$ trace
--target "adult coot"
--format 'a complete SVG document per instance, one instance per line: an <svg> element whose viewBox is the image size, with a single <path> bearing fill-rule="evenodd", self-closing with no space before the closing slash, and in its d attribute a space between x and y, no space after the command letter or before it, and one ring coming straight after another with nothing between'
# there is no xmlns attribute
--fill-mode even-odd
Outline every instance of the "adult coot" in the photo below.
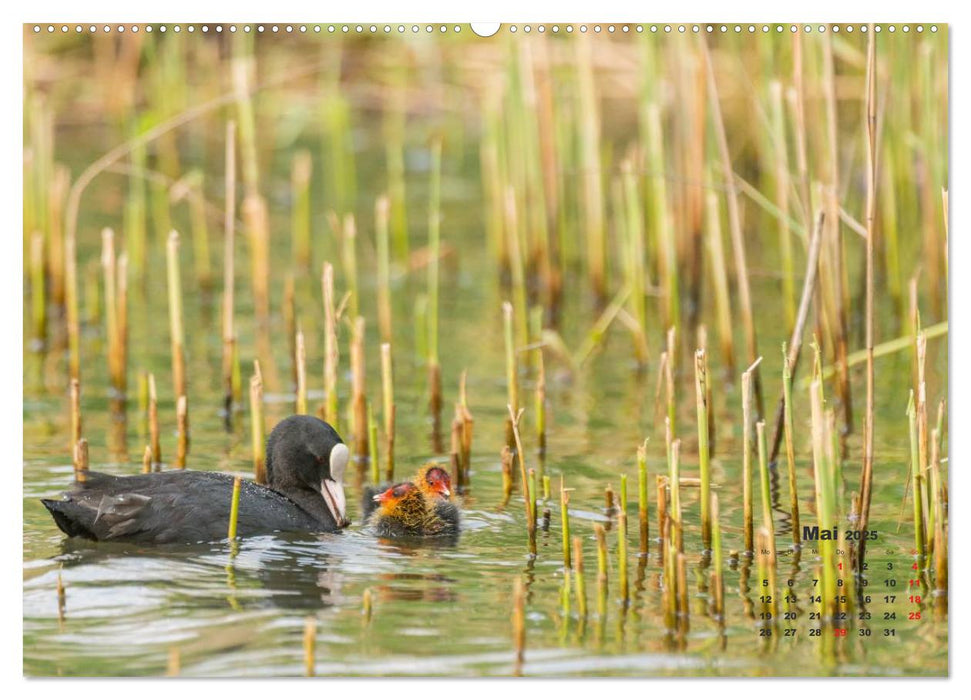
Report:
<svg viewBox="0 0 971 700"><path fill-rule="evenodd" d="M115 476L91 471L59 500L41 499L60 529L68 535L103 541L109 540L160 544L214 541L226 538L231 506L233 477L225 474L182 470L129 476ZM349 457L348 449L331 425L313 416L296 415L279 422L267 440L266 467L268 486L243 481L240 494L237 533L244 537L281 531L335 532L349 524L345 514L345 499L342 481Z"/></svg>

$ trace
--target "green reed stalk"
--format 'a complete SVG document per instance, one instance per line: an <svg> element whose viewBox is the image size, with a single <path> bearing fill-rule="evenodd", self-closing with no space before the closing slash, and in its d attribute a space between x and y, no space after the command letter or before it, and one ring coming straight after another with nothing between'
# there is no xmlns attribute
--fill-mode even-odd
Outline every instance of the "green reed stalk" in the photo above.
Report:
<svg viewBox="0 0 971 700"><path fill-rule="evenodd" d="M551 479L549 475L543 475L542 479L543 493L543 498L544 502L549 502L551 495Z"/></svg>
<svg viewBox="0 0 971 700"><path fill-rule="evenodd" d="M376 200L375 209L375 218L377 261L378 268L377 273L378 317L380 335L383 342L390 343L392 336L392 315L390 285L389 217L390 205L388 196L382 195Z"/></svg>
<svg viewBox="0 0 971 700"><path fill-rule="evenodd" d="M649 550L649 541L648 484L648 478L646 452L648 440L646 438L644 443L638 446L637 453L638 479L638 509L639 531L639 552L642 557L646 557Z"/></svg>
<svg viewBox="0 0 971 700"><path fill-rule="evenodd" d="M380 467L378 451L378 433L377 424L374 418L372 405L369 401L367 404L367 418L370 471L372 483L376 484L380 482Z"/></svg>
<svg viewBox="0 0 971 700"><path fill-rule="evenodd" d="M263 381L259 360L254 360L254 373L250 379L251 438L254 469L254 479L256 483L262 485L267 483L267 476L265 466L265 426L263 410Z"/></svg>
<svg viewBox="0 0 971 700"><path fill-rule="evenodd" d="M151 445L146 445L143 452L142 465L142 473L146 474L151 473L152 469L152 450Z"/></svg>
<svg viewBox="0 0 971 700"><path fill-rule="evenodd" d="M727 372L732 375L734 366L734 353L733 327L728 278L728 267L725 258L717 193L710 191L706 194L707 248L711 261L710 267L712 278L721 353Z"/></svg>
<svg viewBox="0 0 971 700"><path fill-rule="evenodd" d="M670 438L667 443L669 448L671 441L677 437L677 419L676 390L674 380L677 362L676 335L676 327L670 326L666 335L666 349L665 378L667 409L667 415L670 427Z"/></svg>
<svg viewBox="0 0 971 700"><path fill-rule="evenodd" d="M169 313L174 396L179 397L187 394L185 361L181 277L179 267L179 234L174 230L169 233L167 248L167 268Z"/></svg>
<svg viewBox="0 0 971 700"><path fill-rule="evenodd" d="M765 432L765 421L761 420L756 425L761 493L761 500L763 516L763 526L774 543L774 527L771 506L770 484L767 443Z"/></svg>
<svg viewBox="0 0 971 700"><path fill-rule="evenodd" d="M536 528L538 519L537 510L537 502L538 492L537 479L535 469L531 468L528 470L529 484L529 493L531 504L531 512L533 520L533 527Z"/></svg>
<svg viewBox="0 0 971 700"><path fill-rule="evenodd" d="M668 486L670 493L670 501L671 505L669 518L674 521L676 528L674 538L678 551L683 551L683 532L682 525L683 521L680 497L680 450L681 444L680 440L674 440L668 453L669 471Z"/></svg>
<svg viewBox="0 0 971 700"><path fill-rule="evenodd" d="M382 393L386 456L385 476L388 481L393 481L394 467L395 419L396 410L394 401L392 360L390 343L384 342L381 346L381 361Z"/></svg>
<svg viewBox="0 0 971 700"><path fill-rule="evenodd" d="M582 541L580 537L572 537L573 548L574 576L577 605L579 614L581 619L585 619L587 615L587 604L585 591Z"/></svg>
<svg viewBox="0 0 971 700"><path fill-rule="evenodd" d="M595 522L594 529L597 545L598 616L602 621L606 615L606 604L608 589L608 554L605 530L601 524Z"/></svg>
<svg viewBox="0 0 971 700"><path fill-rule="evenodd" d="M710 482L709 438L709 419L707 377L707 365L706 352L703 348L695 352L695 377L699 451L699 464L701 483L701 520L703 544L706 549L710 549L711 539Z"/></svg>
<svg viewBox="0 0 971 700"><path fill-rule="evenodd" d="M571 544L569 514L568 510L570 489L565 489L563 476L561 474L560 481L560 508L562 539L562 548L564 567L567 572L571 569L571 555L570 542Z"/></svg>
<svg viewBox="0 0 971 700"><path fill-rule="evenodd" d="M915 536L915 548L917 552L919 565L922 566L925 555L925 540L923 502L923 476L921 472L919 454L918 421L914 398L914 393L911 389L907 408L910 442L911 479L913 497L913 516Z"/></svg>
<svg viewBox="0 0 971 700"><path fill-rule="evenodd" d="M239 504L242 480L238 476L233 479L233 486L231 500L231 509L227 536L230 541L235 540L237 536L237 532L239 508Z"/></svg>
<svg viewBox="0 0 971 700"><path fill-rule="evenodd" d="M312 170L312 159L310 153L304 149L295 153L291 162L290 184L291 188L291 252L294 264L297 268L309 271L312 261L311 230L311 208L310 185Z"/></svg>
<svg viewBox="0 0 971 700"><path fill-rule="evenodd" d="M799 511L799 502L797 490L797 480L795 462L793 418L792 403L792 380L791 367L785 342L782 346L783 362L783 389L784 411L784 427L786 456L790 497L790 505L793 543L797 546L801 544L801 529Z"/></svg>
<svg viewBox="0 0 971 700"><path fill-rule="evenodd" d="M620 589L621 599L625 605L629 599L629 592L627 568L627 476L622 474L620 478L620 499L618 505L618 575L620 581Z"/></svg>
<svg viewBox="0 0 971 700"><path fill-rule="evenodd" d="M356 317L350 343L350 356L352 391L352 408L354 444L354 454L360 461L365 459L369 456L366 389L365 382L366 375L365 362L365 319L361 317Z"/></svg>
<svg viewBox="0 0 971 700"><path fill-rule="evenodd" d="M309 413L308 407L307 390L305 337L302 330L298 326L295 336L295 357L294 359L296 367L296 403L295 410L297 414L304 415Z"/></svg>
<svg viewBox="0 0 971 700"><path fill-rule="evenodd" d="M152 449L154 466L160 465L162 461L160 442L160 434L158 414L158 404L155 377L151 372L148 376L148 415L150 442Z"/></svg>
<svg viewBox="0 0 971 700"><path fill-rule="evenodd" d="M337 383L339 352L337 337L337 321L334 298L334 275L333 266L325 261L323 265L322 278L322 286L325 323L324 381L325 393L325 421L338 430L338 402Z"/></svg>
<svg viewBox="0 0 971 700"><path fill-rule="evenodd" d="M663 560L666 555L664 547L666 540L670 538L670 534L667 532L669 523L667 511L667 487L668 477L658 474L656 478L655 494L656 498L658 533L661 549L658 554Z"/></svg>

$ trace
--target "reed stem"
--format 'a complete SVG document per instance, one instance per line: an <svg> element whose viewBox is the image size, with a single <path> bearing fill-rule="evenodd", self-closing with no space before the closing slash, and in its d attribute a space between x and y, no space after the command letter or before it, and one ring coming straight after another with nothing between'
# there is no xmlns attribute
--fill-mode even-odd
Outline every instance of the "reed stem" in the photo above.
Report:
<svg viewBox="0 0 971 700"><path fill-rule="evenodd" d="M174 396L178 397L187 395L186 382L181 277L179 267L179 234L174 230L169 233L167 251L168 296Z"/></svg>
<svg viewBox="0 0 971 700"><path fill-rule="evenodd" d="M381 344L381 367L383 411L386 453L385 477L389 482L394 480L395 415L396 413L394 400L392 360L390 343L385 342Z"/></svg>
<svg viewBox="0 0 971 700"><path fill-rule="evenodd" d="M162 464L162 459L160 441L160 432L158 414L158 403L155 378L151 372L148 376L149 395L148 412L150 443L152 448L153 458L153 462L156 467Z"/></svg>
<svg viewBox="0 0 971 700"><path fill-rule="evenodd" d="M648 440L646 438L644 443L637 448L638 484L638 509L639 531L639 550L641 557L646 557L649 552L649 516L648 477L646 453Z"/></svg>
<svg viewBox="0 0 971 700"><path fill-rule="evenodd" d="M235 349L234 309L236 186L235 125L234 121L229 121L226 126L225 182L224 246L222 329L222 374L224 386L224 408L228 425L231 417L233 401L239 398L234 390L233 373Z"/></svg>
<svg viewBox="0 0 971 700"><path fill-rule="evenodd" d="M235 540L237 536L237 532L239 509L239 504L242 480L238 476L233 479L233 484L231 500L231 506L227 537L231 541Z"/></svg>
<svg viewBox="0 0 971 700"><path fill-rule="evenodd" d="M574 574L576 597L580 618L585 619L587 615L587 604L585 591L582 541L580 537L572 537L573 551Z"/></svg>
<svg viewBox="0 0 971 700"><path fill-rule="evenodd" d="M296 400L295 413L302 415L308 414L307 384L306 371L306 352L304 335L302 329L298 328L295 337L295 357L294 359L296 367Z"/></svg>
<svg viewBox="0 0 971 700"><path fill-rule="evenodd" d="M357 317L353 329L350 347L350 356L352 387L352 413L354 422L353 431L355 448L354 453L359 460L364 460L369 456L367 424L367 404L365 386L365 321L363 317Z"/></svg>
<svg viewBox="0 0 971 700"><path fill-rule="evenodd" d="M529 552L531 557L535 557L537 552L536 547L536 521L533 500L530 490L530 485L518 426L522 413L522 409L514 415L512 405L507 406L510 416L516 449L516 455L518 460L525 505L527 525Z"/></svg>
<svg viewBox="0 0 971 700"><path fill-rule="evenodd" d="M700 348L695 355L695 378L699 452L699 464L701 483L701 516L702 538L705 549L710 549L711 542L710 483L709 438L709 419L706 351Z"/></svg>
<svg viewBox="0 0 971 700"><path fill-rule="evenodd" d="M257 484L264 485L268 482L265 466L265 426L263 410L263 379L259 361L254 359L254 373L250 379L250 402L251 424L251 435L254 471L254 479Z"/></svg>
<svg viewBox="0 0 971 700"><path fill-rule="evenodd" d="M620 475L620 499L618 505L618 576L620 580L620 588L621 600L625 606L629 598L627 565L627 475Z"/></svg>
<svg viewBox="0 0 971 700"><path fill-rule="evenodd" d="M186 459L189 448L189 428L188 405L187 397L183 395L178 398L176 411L177 421L177 452L174 466L179 469L184 469L186 465Z"/></svg>
<svg viewBox="0 0 971 700"><path fill-rule="evenodd" d="M324 418L334 429L338 430L338 407L337 378L339 355L339 349L337 339L337 322L334 299L334 289L333 266L327 262L323 263L322 280L323 301L325 317L324 383L325 387L325 405Z"/></svg>
<svg viewBox="0 0 971 700"><path fill-rule="evenodd" d="M562 548L564 568L567 573L571 568L571 543L569 514L568 510L570 489L565 488L562 474L560 477L560 507L562 538Z"/></svg>

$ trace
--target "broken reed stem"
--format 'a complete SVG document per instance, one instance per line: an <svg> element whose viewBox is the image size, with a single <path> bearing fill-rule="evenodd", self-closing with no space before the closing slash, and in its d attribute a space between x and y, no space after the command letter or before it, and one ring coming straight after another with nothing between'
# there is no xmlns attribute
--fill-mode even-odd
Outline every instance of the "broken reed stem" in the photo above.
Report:
<svg viewBox="0 0 971 700"><path fill-rule="evenodd" d="M175 462L175 468L184 469L186 465L186 459L189 447L189 426L187 397L183 395L178 398L176 411L177 421L177 450Z"/></svg>
<svg viewBox="0 0 971 700"><path fill-rule="evenodd" d="M648 479L646 452L648 440L646 438L644 443L637 448L638 484L638 509L639 531L639 552L642 557L646 557L649 552L649 542Z"/></svg>
<svg viewBox="0 0 971 700"><path fill-rule="evenodd" d="M922 475L920 465L919 451L918 420L914 399L914 393L911 389L907 409L910 443L911 481L913 504L913 517L915 537L915 547L918 557L919 566L922 567L925 555L925 534L924 527Z"/></svg>
<svg viewBox="0 0 971 700"><path fill-rule="evenodd" d="M312 616L308 616L305 620L303 640L304 662L305 677L315 677L315 654L317 630L317 622L316 618Z"/></svg>
<svg viewBox="0 0 971 700"><path fill-rule="evenodd" d="M601 620L606 616L606 602L608 590L608 556L605 529L599 522L593 525L597 544L597 574L598 606L598 615Z"/></svg>
<svg viewBox="0 0 971 700"><path fill-rule="evenodd" d="M513 330L513 309L510 302L506 301L502 304L506 367L506 374L508 401L512 414L518 413L519 409L518 398L518 371ZM515 448L515 442L513 431L512 418L507 419L506 441L510 448Z"/></svg>
<svg viewBox="0 0 971 700"><path fill-rule="evenodd" d="M251 424L251 435L254 471L254 479L257 484L263 485L267 483L267 476L265 468L265 427L263 411L263 381L259 360L254 360L254 373L250 379L250 402Z"/></svg>
<svg viewBox="0 0 971 700"><path fill-rule="evenodd" d="M77 442L74 449L75 457L75 481L79 483L84 483L87 479L87 473L89 469L89 451L87 439L82 437Z"/></svg>
<svg viewBox="0 0 971 700"><path fill-rule="evenodd" d="M393 389L393 377L391 348L390 343L385 342L381 344L381 368L383 412L386 451L385 478L389 481L393 481L394 465L395 419L395 407Z"/></svg>
<svg viewBox="0 0 971 700"><path fill-rule="evenodd" d="M513 593L513 602L512 621L515 655L515 662L513 675L517 676L521 675L524 659L526 640L525 614L526 598L525 587L521 578L517 576L514 582Z"/></svg>
<svg viewBox="0 0 971 700"><path fill-rule="evenodd" d="M142 473L146 474L151 473L152 469L152 450L151 445L146 445L143 453L142 464Z"/></svg>
<svg viewBox="0 0 971 700"><path fill-rule="evenodd" d="M108 366L111 385L118 397L123 397L125 392L125 361L124 340L122 334L124 325L128 320L121 318L128 313L123 312L118 292L119 273L116 261L113 230L106 228L102 232L102 253L101 260L104 277L104 287L106 334L108 349Z"/></svg>
<svg viewBox="0 0 971 700"><path fill-rule="evenodd" d="M674 440L668 453L669 473L668 485L670 493L670 501L671 505L669 518L673 521L677 531L672 535L678 551L683 551L683 541L682 514L680 498L680 440Z"/></svg>
<svg viewBox="0 0 971 700"><path fill-rule="evenodd" d="M350 355L352 390L352 412L354 423L352 430L354 437L354 454L357 459L362 460L368 457L367 408L365 385L365 318L357 317L354 324L350 347Z"/></svg>
<svg viewBox="0 0 971 700"><path fill-rule="evenodd" d="M784 342L782 347L783 361L783 390L784 412L784 431L790 498L790 507L793 543L798 546L801 542L801 532L797 486L797 479L795 461L792 401L792 382L791 367Z"/></svg>
<svg viewBox="0 0 971 700"><path fill-rule="evenodd" d="M516 455L518 460L526 512L528 540L529 550L531 557L535 557L537 552L536 547L536 521L528 476L525 464L523 451L518 424L523 412L522 409L514 415L512 405L507 406L510 416L516 449Z"/></svg>
<svg viewBox="0 0 971 700"><path fill-rule="evenodd" d="M383 342L390 343L392 335L392 313L390 291L390 261L389 238L389 221L390 203L387 195L381 195L375 202L375 218L377 261L377 297L379 334Z"/></svg>
<svg viewBox="0 0 971 700"><path fill-rule="evenodd" d="M235 122L229 121L226 126L225 182L224 229L223 305L222 330L223 349L222 360L222 373L224 388L224 406L228 420L235 396L233 378L235 334L234 325L235 232L236 176L235 141Z"/></svg>
<svg viewBox="0 0 971 700"><path fill-rule="evenodd" d="M560 480L560 506L562 541L562 551L565 571L568 573L571 568L571 543L569 514L568 510L570 489L565 488L562 474Z"/></svg>
<svg viewBox="0 0 971 700"><path fill-rule="evenodd" d="M627 475L620 475L620 490L618 508L618 576L620 580L620 588L621 600L625 606L629 598L627 567Z"/></svg>
<svg viewBox="0 0 971 700"><path fill-rule="evenodd" d="M706 350L700 349L695 352L695 377L699 455L699 464L701 483L701 520L703 547L710 550L711 540L710 483L708 399Z"/></svg>
<svg viewBox="0 0 971 700"><path fill-rule="evenodd" d="M743 437L742 441L743 459L743 522L745 551L754 552L752 474L752 456L753 442L752 438L753 412L753 398L752 377L751 368L742 374L742 383Z"/></svg>
<svg viewBox="0 0 971 700"><path fill-rule="evenodd" d="M655 491L657 510L658 534L660 542L659 557L663 559L666 555L665 544L669 538L668 528L667 485L668 478L661 474L657 474L656 479Z"/></svg>
<svg viewBox="0 0 971 700"><path fill-rule="evenodd" d="M233 479L233 484L231 500L231 506L227 537L231 541L236 539L237 535L237 531L239 508L239 504L242 480L238 476Z"/></svg>
<svg viewBox="0 0 971 700"><path fill-rule="evenodd" d="M726 199L739 297L739 303L746 340L747 361L754 364L758 356L757 343L741 219L737 195L737 188L724 124L721 111L717 83L707 42L702 37L701 42L706 66L708 89L717 144L722 166L724 183L727 190ZM764 415L760 376L756 373L753 379L755 406L758 417Z"/></svg>
<svg viewBox="0 0 971 700"><path fill-rule="evenodd" d="M160 442L160 431L158 415L158 402L156 388L156 384L154 374L150 373L148 377L149 397L148 410L149 430L150 440L153 456L153 462L155 466L161 465L162 460Z"/></svg>
<svg viewBox="0 0 971 700"><path fill-rule="evenodd" d="M295 337L295 357L294 359L296 367L296 413L302 415L308 414L307 384L306 375L306 352L304 335L302 329L298 328Z"/></svg>
<svg viewBox="0 0 971 700"><path fill-rule="evenodd" d="M173 230L169 234L167 246L167 281L171 346L174 396L179 397L187 394L186 385L182 299L181 279L179 267L179 233Z"/></svg>
<svg viewBox="0 0 971 700"><path fill-rule="evenodd" d="M770 477L767 456L767 448L765 432L765 420L756 423L761 494L761 499L763 515L763 526L774 543L774 530L772 513Z"/></svg>
<svg viewBox="0 0 971 700"><path fill-rule="evenodd" d="M325 319L324 383L325 387L325 408L324 413L325 421L338 430L338 408L337 379L339 352L337 337L337 323L334 299L334 277L333 266L325 261L322 272L322 288Z"/></svg>
<svg viewBox="0 0 971 700"><path fill-rule="evenodd" d="M576 596L580 618L585 619L587 615L587 604L585 591L582 541L580 537L572 537L573 550L574 576Z"/></svg>

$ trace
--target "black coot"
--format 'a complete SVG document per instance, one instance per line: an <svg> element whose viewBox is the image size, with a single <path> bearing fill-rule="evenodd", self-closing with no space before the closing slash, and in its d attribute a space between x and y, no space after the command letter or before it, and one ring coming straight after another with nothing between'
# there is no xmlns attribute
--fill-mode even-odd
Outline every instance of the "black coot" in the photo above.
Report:
<svg viewBox="0 0 971 700"><path fill-rule="evenodd" d="M161 544L217 541L226 538L230 514L233 477L224 474L186 470L126 476L90 472L58 501L41 499L65 534L91 539ZM237 533L243 537L283 531L314 532L336 532L347 525L342 478L349 459L349 450L331 425L313 416L293 415L278 423L267 440L267 487L243 481L240 496Z"/></svg>

